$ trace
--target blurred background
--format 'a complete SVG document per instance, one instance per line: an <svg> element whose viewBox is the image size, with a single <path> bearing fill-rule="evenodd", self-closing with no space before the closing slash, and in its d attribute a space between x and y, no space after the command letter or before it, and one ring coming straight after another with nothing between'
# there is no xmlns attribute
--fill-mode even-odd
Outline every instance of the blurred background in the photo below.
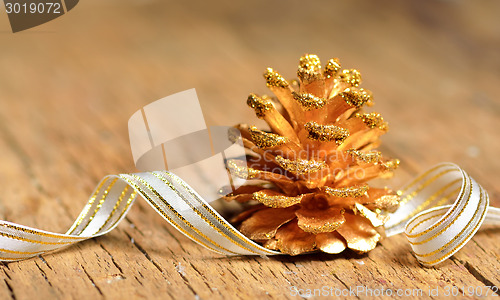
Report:
<svg viewBox="0 0 500 300"><path fill-rule="evenodd" d="M500 1L460 1L243 1L84 0L64 16L33 29L14 34L10 30L6 13L0 12L0 180L5 190L0 206L0 216L33 225L33 217L24 214L37 211L46 222L43 209L31 205L41 192L49 198L58 197L73 217L79 212L80 204L104 174L135 171L128 143L127 120L136 110L157 99L190 88L196 88L208 125L231 125L241 122L262 125L246 105L246 97L251 92L268 93L262 74L267 66L272 66L286 78L295 78L299 57L305 53L315 53L324 61L338 56L344 68L359 68L363 77L362 87L373 91L376 105L368 110L380 112L389 123L391 129L384 137L382 151L403 161L393 184L396 188L412 176L430 166L443 161L456 162L487 188L494 201L499 201L500 141L500 83ZM18 204L7 204L9 197L16 197Z"/></svg>

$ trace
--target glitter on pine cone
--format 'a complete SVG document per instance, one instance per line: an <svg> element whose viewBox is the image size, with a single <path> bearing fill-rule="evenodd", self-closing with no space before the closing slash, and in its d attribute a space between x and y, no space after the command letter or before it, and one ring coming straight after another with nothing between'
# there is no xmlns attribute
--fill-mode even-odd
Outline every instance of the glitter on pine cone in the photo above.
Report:
<svg viewBox="0 0 500 300"><path fill-rule="evenodd" d="M399 203L399 197L390 189L370 187L367 182L373 179L390 177L400 161L385 159L380 152L374 150L380 143L379 137L388 130L387 124L378 113L363 113L362 108L373 104L372 93L359 87L361 76L359 71L353 69L341 70L338 59L330 59L323 68L317 55L307 54L300 58L297 74L299 80L288 81L272 68L268 68L264 75L268 87L274 93L275 98L250 94L246 103L253 109L258 117L266 121L272 132L260 130L255 127L241 124L236 126L241 132L244 144L248 151L247 167L243 161L232 160L228 162L228 167L248 182L224 198L228 201L254 204L231 220L244 235L270 249L293 255L321 250L328 253L339 253L347 248L363 253L372 250L381 238L381 229L386 219L386 213L394 211Z"/></svg>

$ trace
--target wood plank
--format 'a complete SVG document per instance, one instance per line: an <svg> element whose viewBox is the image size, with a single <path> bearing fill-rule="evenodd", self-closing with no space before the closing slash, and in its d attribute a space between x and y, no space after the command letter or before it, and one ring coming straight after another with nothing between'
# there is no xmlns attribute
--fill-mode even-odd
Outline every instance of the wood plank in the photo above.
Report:
<svg viewBox="0 0 500 300"><path fill-rule="evenodd" d="M499 170L500 126L499 76L500 72L500 25L497 17L500 1L482 1L480 5L464 1L344 1L319 1L306 5L298 1L280 2L258 1L242 4L233 1L145 2L116 0L104 1L82 1L67 15L27 32L12 34L8 32L7 15L0 14L2 55L0 60L0 180L3 189L0 198L0 219L63 233L72 224L95 185L104 175L135 171L128 146L127 120L131 114L144 105L169 94L196 87L208 125L263 124L244 103L249 92L269 93L261 76L266 67L273 66L287 78L294 78L298 59L305 52L317 53L323 60L338 56L345 68L359 68L363 74L364 86L375 93L375 109L390 123L390 131L383 139L383 151L402 160L401 168L387 185L396 188L424 169L442 161L454 161L465 169L489 191L492 204L500 206ZM450 260L435 268L421 268L403 236L389 237L367 256L348 252L335 256L320 254L291 257L221 257L198 246L171 227L140 198L124 222L112 233L51 254L25 261L0 265L0 299L160 298L175 299L243 299L259 297L273 299L295 299L300 288L302 294L326 287L335 292L358 287L387 290L421 290L425 296L438 287L441 297L447 288L466 293L469 286L485 292L488 285L500 286L498 228L483 229ZM372 298L364 292L359 299Z"/></svg>

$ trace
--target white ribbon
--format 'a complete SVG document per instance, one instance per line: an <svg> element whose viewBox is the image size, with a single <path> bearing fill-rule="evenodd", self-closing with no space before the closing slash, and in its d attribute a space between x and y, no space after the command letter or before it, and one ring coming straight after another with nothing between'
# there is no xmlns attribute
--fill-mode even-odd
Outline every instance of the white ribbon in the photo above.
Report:
<svg viewBox="0 0 500 300"><path fill-rule="evenodd" d="M244 236L213 209L191 188L182 179L167 171L149 172L134 174L124 174L105 177L97 187L79 216L70 229L64 234L53 233L0 220L0 261L14 261L30 258L80 242L84 240L103 235L114 229L126 215L139 194L151 207L173 226L194 241L211 250L226 255L265 255L278 254L278 252L268 250L250 240Z"/></svg>
<svg viewBox="0 0 500 300"><path fill-rule="evenodd" d="M0 261L17 261L33 257L71 245L81 241L106 234L115 228L126 215L139 194L158 213L173 226L194 241L215 252L227 255L274 255L282 253L267 249L247 238L222 217L209 203L219 197L215 192L227 181L233 189L242 184L237 174L228 173L223 162L229 158L245 156L240 137L230 135L230 143L225 138L228 132L223 127L207 130L194 88L165 98L148 105L134 114L129 121L129 130L134 161L141 170L155 169L158 165L170 165L174 172L158 171L107 176L99 184L72 227L64 234L53 233L0 220ZM400 191L402 202L400 208L391 215L385 226L388 237L404 232L418 260L426 267L438 264L455 253L469 241L485 220L493 224L500 224L500 209L489 207L488 193L464 171L454 164L443 163L422 174ZM165 130L165 128L175 128L174 132ZM181 175L188 183L175 174Z"/></svg>
<svg viewBox="0 0 500 300"><path fill-rule="evenodd" d="M53 233L0 220L0 261L15 261L30 258L108 233L116 227L125 216L139 194L158 213L173 226L194 241L209 249L221 254L230 255L273 255L281 253L266 249L245 237L216 211L195 191L177 176L167 171L124 174L105 177L97 187L72 227L64 234ZM404 232L408 239L418 260L425 266L430 266L440 263L455 253L469 241L485 220L493 224L500 224L500 209L488 206L488 196L481 186L455 164L445 163L433 168L419 176L402 190L401 197L403 203L400 209L392 215L385 226L388 236Z"/></svg>
<svg viewBox="0 0 500 300"><path fill-rule="evenodd" d="M401 199L400 208L393 214L385 225L387 235L390 236L404 232L419 262L426 266L433 266L447 259L463 247L477 231L481 225L485 221L491 224L500 224L500 208L489 207L489 198L487 192L461 168L451 163L444 163L436 166L423 173L406 186L400 191Z"/></svg>

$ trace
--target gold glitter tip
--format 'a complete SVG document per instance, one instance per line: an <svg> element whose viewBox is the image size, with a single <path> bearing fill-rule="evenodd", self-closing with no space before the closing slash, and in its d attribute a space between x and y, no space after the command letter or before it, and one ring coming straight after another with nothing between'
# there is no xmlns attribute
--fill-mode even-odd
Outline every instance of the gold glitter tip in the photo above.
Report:
<svg viewBox="0 0 500 300"><path fill-rule="evenodd" d="M293 97L301 106L304 110L308 111L321 108L326 105L327 102L326 99L320 98L308 93L300 94L293 92Z"/></svg>
<svg viewBox="0 0 500 300"><path fill-rule="evenodd" d="M340 76L339 76L341 81L346 83L354 87L357 87L361 82L361 74L358 70L354 69L346 69L341 72Z"/></svg>
<svg viewBox="0 0 500 300"><path fill-rule="evenodd" d="M311 82L320 79L321 75L321 73L319 72L315 72L310 70L299 68L297 72L297 76L301 79L302 82Z"/></svg>
<svg viewBox="0 0 500 300"><path fill-rule="evenodd" d="M361 92L364 96L368 98L368 101L367 99L366 103L368 106L372 106L373 104L373 94L370 90L362 89L364 88L359 88L359 92Z"/></svg>
<svg viewBox="0 0 500 300"><path fill-rule="evenodd" d="M264 77L266 80L267 86L270 87L287 88L289 85L287 81L277 72L275 71L271 68L267 68L266 73L264 73Z"/></svg>
<svg viewBox="0 0 500 300"><path fill-rule="evenodd" d="M385 122L382 116L378 113L366 113L362 114L358 113L354 117L360 118L368 127L373 128L371 129L377 128L381 130L386 131L388 130L388 126L387 122Z"/></svg>
<svg viewBox="0 0 500 300"><path fill-rule="evenodd" d="M342 207L342 209L331 207L332 208L323 209L319 211L313 211L305 209L299 209L296 213L298 221L298 225L303 231L314 234L327 233L332 232L338 229L341 225L345 223L344 215L345 211Z"/></svg>
<svg viewBox="0 0 500 300"><path fill-rule="evenodd" d="M309 122L304 125L309 134L307 138L314 140L325 142L334 141L339 145L344 142L349 135L349 130L333 125L321 125L314 122Z"/></svg>
<svg viewBox="0 0 500 300"><path fill-rule="evenodd" d="M350 149L346 151L346 152L358 160L360 160L366 163L378 163L381 157L381 152L376 151L368 152L362 152L354 149Z"/></svg>
<svg viewBox="0 0 500 300"><path fill-rule="evenodd" d="M321 71L321 65L320 60L318 56L313 54L305 54L300 58L299 63L299 68L301 68L312 71L317 72Z"/></svg>
<svg viewBox="0 0 500 300"><path fill-rule="evenodd" d="M313 54L306 54L300 58L299 65L297 73L298 77L303 81L310 82L319 79L321 76L321 66L320 61L318 56Z"/></svg>
<svg viewBox="0 0 500 300"><path fill-rule="evenodd" d="M247 101L247 105L253 108L258 118L262 118L265 116L266 112L274 108L273 104L269 101L263 99L259 97L252 93L248 96Z"/></svg>
<svg viewBox="0 0 500 300"><path fill-rule="evenodd" d="M232 174L240 178L244 179L248 179L255 178L259 172L259 171L252 168L247 167L246 163L240 160L239 160L229 159L231 160L227 160L227 167L231 173Z"/></svg>
<svg viewBox="0 0 500 300"><path fill-rule="evenodd" d="M269 148L285 144L285 143L289 142L289 139L285 137L281 136L277 134L269 133L259 130L254 126L252 126L251 128L250 126L250 131L251 137L256 146L260 148Z"/></svg>
<svg viewBox="0 0 500 300"><path fill-rule="evenodd" d="M328 168L327 164L323 161L305 160L300 159L298 160L290 160L278 155L275 159L278 164L284 169L294 174L299 175L318 171L325 168Z"/></svg>
<svg viewBox="0 0 500 300"><path fill-rule="evenodd" d="M329 187L325 186L324 191L329 195L336 197L340 197L345 198L349 197L356 198L361 197L366 195L369 188L369 187L366 183L365 185L359 186L355 186L336 188Z"/></svg>
<svg viewBox="0 0 500 300"><path fill-rule="evenodd" d="M400 164L400 160L398 159L393 159L382 163L382 167L383 165L387 170L391 171L396 169L399 165Z"/></svg>
<svg viewBox="0 0 500 300"><path fill-rule="evenodd" d="M269 195L262 191L253 193L253 199L269 207L276 208L284 208L292 206L296 204L300 203L304 195L300 195L295 197L291 197L282 195Z"/></svg>
<svg viewBox="0 0 500 300"><path fill-rule="evenodd" d="M325 66L324 72L324 76L327 78L336 77L341 67L339 60L336 58L332 58L334 59L330 59Z"/></svg>
<svg viewBox="0 0 500 300"><path fill-rule="evenodd" d="M360 89L360 90L350 88L346 88L342 93L339 93L346 103L357 108L361 107L362 105L371 100L371 97L369 93L364 90Z"/></svg>

